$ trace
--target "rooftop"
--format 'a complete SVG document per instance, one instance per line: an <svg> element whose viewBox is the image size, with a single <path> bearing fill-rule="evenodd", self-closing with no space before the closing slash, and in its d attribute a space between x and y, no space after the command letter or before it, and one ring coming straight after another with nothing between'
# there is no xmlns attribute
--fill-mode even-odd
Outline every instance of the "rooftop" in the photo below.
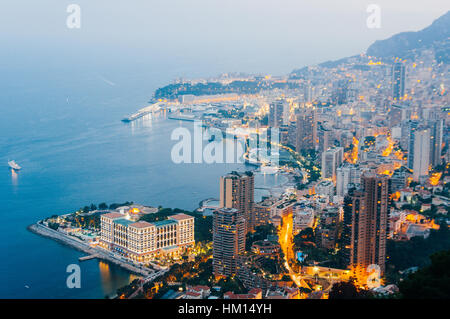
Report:
<svg viewBox="0 0 450 319"><path fill-rule="evenodd" d="M253 173L251 171L247 171L243 172L232 171L232 172L225 175L224 177L229 178L234 178L247 177L245 176L249 177L253 176Z"/></svg>
<svg viewBox="0 0 450 319"><path fill-rule="evenodd" d="M126 226L126 227L131 225L132 224L136 222L129 220L125 218L121 218L114 221L114 222L121 225Z"/></svg>
<svg viewBox="0 0 450 319"><path fill-rule="evenodd" d="M102 217L111 218L109 219L123 218L124 216L124 215L120 213L113 212L111 213L107 213L102 215Z"/></svg>
<svg viewBox="0 0 450 319"><path fill-rule="evenodd" d="M178 214L170 216L169 215L169 219L172 219L180 221L181 220L192 219L195 217L182 213Z"/></svg>
<svg viewBox="0 0 450 319"><path fill-rule="evenodd" d="M177 222L175 220L169 219L165 219L167 220L157 221L152 223L157 227L161 227L172 224L176 224Z"/></svg>
<svg viewBox="0 0 450 319"><path fill-rule="evenodd" d="M138 221L140 222L136 222L128 225L131 227L140 228L145 228L153 226L154 225L145 221Z"/></svg>

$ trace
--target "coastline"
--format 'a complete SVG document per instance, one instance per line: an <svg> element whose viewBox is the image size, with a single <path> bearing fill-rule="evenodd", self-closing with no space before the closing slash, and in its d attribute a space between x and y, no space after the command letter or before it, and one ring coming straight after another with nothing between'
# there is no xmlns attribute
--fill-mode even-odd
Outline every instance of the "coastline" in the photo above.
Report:
<svg viewBox="0 0 450 319"><path fill-rule="evenodd" d="M95 255L95 258L101 259L112 263L130 272L139 276L147 276L153 273L154 271L150 269L143 269L115 257L105 250L92 247L85 243L77 239L57 231L49 228L39 223L28 225L27 230L35 234L48 238L77 250L85 253L89 255Z"/></svg>

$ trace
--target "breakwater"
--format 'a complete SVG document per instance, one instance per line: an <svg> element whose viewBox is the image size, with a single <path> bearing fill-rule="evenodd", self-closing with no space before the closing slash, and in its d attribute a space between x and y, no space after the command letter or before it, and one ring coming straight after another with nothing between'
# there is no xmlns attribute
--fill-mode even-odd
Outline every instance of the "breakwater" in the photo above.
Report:
<svg viewBox="0 0 450 319"><path fill-rule="evenodd" d="M47 227L41 224L37 223L31 225L27 227L28 230L36 234L49 238L83 252L89 255L94 255L98 258L115 264L133 273L144 276L148 276L154 272L152 269L137 266L123 260L113 255L109 252L101 248L92 247L78 239L68 235L62 233Z"/></svg>

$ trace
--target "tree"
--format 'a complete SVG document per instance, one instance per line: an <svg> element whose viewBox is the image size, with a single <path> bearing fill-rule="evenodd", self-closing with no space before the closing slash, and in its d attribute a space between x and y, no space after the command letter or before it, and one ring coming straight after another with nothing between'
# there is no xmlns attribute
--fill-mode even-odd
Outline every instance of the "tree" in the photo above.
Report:
<svg viewBox="0 0 450 319"><path fill-rule="evenodd" d="M125 206L129 206L133 204L132 200L131 202L126 201L125 203L114 203L109 206L110 209L117 209L118 207Z"/></svg>
<svg viewBox="0 0 450 319"><path fill-rule="evenodd" d="M265 115L265 116L261 118L260 123L261 121L261 125L268 125L268 115Z"/></svg>
<svg viewBox="0 0 450 319"><path fill-rule="evenodd" d="M431 261L431 265L421 269L416 272L403 281L399 283L399 288L403 298L412 299L450 299L450 250L438 252L430 257Z"/></svg>
<svg viewBox="0 0 450 319"><path fill-rule="evenodd" d="M240 281L240 280L235 277L226 277L228 278L223 278L218 282L218 286L222 287L221 288L222 293L224 293L230 291L237 294L247 293L247 290Z"/></svg>
<svg viewBox="0 0 450 319"><path fill-rule="evenodd" d="M354 281L349 281L347 282L340 282L336 283L333 285L329 294L329 299L361 299L368 298L371 296L369 291L365 290L361 290L356 287L353 282Z"/></svg>
<svg viewBox="0 0 450 319"><path fill-rule="evenodd" d="M59 228L59 224L57 223L48 223L48 227L54 230L57 230Z"/></svg>
<svg viewBox="0 0 450 319"><path fill-rule="evenodd" d="M450 249L450 231L445 222L440 224L440 230L431 230L429 237L425 239L421 237L414 237L407 241L400 241L388 240L386 250L389 257L386 264L387 276L390 277L395 277L399 270L403 270L412 267L425 267L429 265L430 261L430 255L439 251L442 251Z"/></svg>
<svg viewBox="0 0 450 319"><path fill-rule="evenodd" d="M104 210L108 208L108 205L107 204L103 202L104 203L100 203L98 207L100 210Z"/></svg>
<svg viewBox="0 0 450 319"><path fill-rule="evenodd" d="M295 236L299 241L314 241L315 236L313 228L309 227L304 229L303 229L299 234Z"/></svg>
<svg viewBox="0 0 450 319"><path fill-rule="evenodd" d="M356 286L351 282L340 282L333 285L329 294L329 299L357 299L358 295L358 292Z"/></svg>
<svg viewBox="0 0 450 319"><path fill-rule="evenodd" d="M166 219L170 216L176 214L183 213L194 217L194 237L196 242L208 242L212 240L212 223L213 219L212 216L203 216L201 213L188 211L177 208L173 209L169 208L164 208L160 207L158 212L151 214L147 214L140 217L140 220L150 222L161 221Z"/></svg>
<svg viewBox="0 0 450 319"><path fill-rule="evenodd" d="M252 244L256 241L267 239L268 235L272 235L276 234L276 228L272 225L274 224L265 224L267 225L262 225L256 226L253 233L248 233L246 237L246 250L250 250Z"/></svg>
<svg viewBox="0 0 450 319"><path fill-rule="evenodd" d="M300 287L299 290L301 293L305 293L308 294L312 292L312 290L308 288L302 287Z"/></svg>
<svg viewBox="0 0 450 319"><path fill-rule="evenodd" d="M299 182L297 183L296 184L296 189L298 190L302 190L307 188L307 185L305 184L303 184Z"/></svg>

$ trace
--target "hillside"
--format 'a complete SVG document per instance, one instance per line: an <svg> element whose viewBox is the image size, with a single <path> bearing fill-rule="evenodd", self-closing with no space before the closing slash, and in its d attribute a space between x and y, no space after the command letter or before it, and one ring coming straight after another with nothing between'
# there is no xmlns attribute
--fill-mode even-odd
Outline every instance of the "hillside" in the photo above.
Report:
<svg viewBox="0 0 450 319"><path fill-rule="evenodd" d="M417 32L403 32L395 35L387 39L375 41L367 50L367 55L383 58L392 58L396 57L405 58L409 58L414 55L414 51L425 49L434 49L438 61L442 61L448 63L449 59L450 18L450 11L449 11L437 19L429 26Z"/></svg>

